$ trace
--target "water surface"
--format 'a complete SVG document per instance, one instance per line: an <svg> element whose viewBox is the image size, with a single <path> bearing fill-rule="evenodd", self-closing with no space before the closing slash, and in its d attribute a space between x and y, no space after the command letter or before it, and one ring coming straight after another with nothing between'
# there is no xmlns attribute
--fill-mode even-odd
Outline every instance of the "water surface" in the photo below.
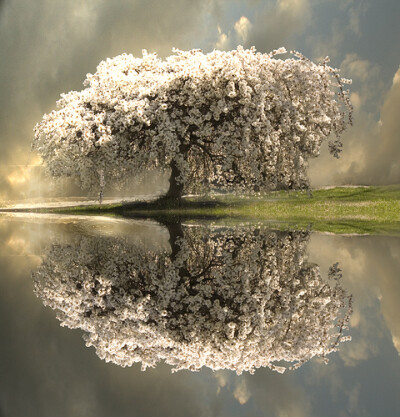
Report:
<svg viewBox="0 0 400 417"><path fill-rule="evenodd" d="M152 222L117 219L50 216L3 216L0 222L1 318L1 382L0 415L13 416L107 416L111 415L126 416L286 416L394 416L399 414L400 364L400 306L400 238L383 236L338 236L295 231L287 232L268 229L259 225L242 225L234 227L182 225L169 227ZM351 293L353 311L349 319L349 330L343 330L343 336L351 335L352 341L335 343L335 325L345 318ZM276 372L300 362L305 362L299 369ZM270 276L268 283L259 278Z"/></svg>

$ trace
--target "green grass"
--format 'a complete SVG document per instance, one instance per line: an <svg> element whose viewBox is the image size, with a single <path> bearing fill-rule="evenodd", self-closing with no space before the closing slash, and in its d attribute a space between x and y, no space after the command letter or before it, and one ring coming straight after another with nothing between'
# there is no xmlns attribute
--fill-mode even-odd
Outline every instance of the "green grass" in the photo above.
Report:
<svg viewBox="0 0 400 417"><path fill-rule="evenodd" d="M238 196L232 195L197 198L185 198L179 207L174 201L158 200L153 202L123 203L106 205L78 206L66 208L38 209L34 211L70 214L78 214L113 215L146 218L153 218L162 222L181 220L200 219L267 222L286 227L307 228L326 232L339 233L400 233L400 185L395 186L346 188L342 187L328 189L314 190L311 197L305 192L274 192L261 196Z"/></svg>

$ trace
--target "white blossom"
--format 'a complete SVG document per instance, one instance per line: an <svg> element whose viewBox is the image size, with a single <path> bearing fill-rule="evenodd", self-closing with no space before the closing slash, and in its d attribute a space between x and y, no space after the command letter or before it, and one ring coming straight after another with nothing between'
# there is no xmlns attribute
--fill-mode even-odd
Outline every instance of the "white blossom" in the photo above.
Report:
<svg viewBox="0 0 400 417"><path fill-rule="evenodd" d="M342 86L349 81L341 79L337 70L328 66L327 60L317 65L295 51L289 59L275 59L275 55L287 53L282 47L269 54L257 53L254 48L247 50L239 47L231 52L214 51L205 55L199 50L185 51L175 50L173 55L164 60L144 51L142 59L125 54L100 62L95 74L87 74L84 91L63 94L57 104L59 109L43 116L43 120L36 125L33 146L41 155L50 173L56 177L70 176L78 178L83 188L99 188L99 167L103 170L107 183L124 182L155 166L168 172L174 162L178 174L176 178L186 192L208 187L236 190L259 190L287 188L303 188L308 186L306 171L308 158L318 156L322 142L332 134L330 149L333 156L338 156L342 146L339 138L351 119L352 111L348 93Z"/></svg>

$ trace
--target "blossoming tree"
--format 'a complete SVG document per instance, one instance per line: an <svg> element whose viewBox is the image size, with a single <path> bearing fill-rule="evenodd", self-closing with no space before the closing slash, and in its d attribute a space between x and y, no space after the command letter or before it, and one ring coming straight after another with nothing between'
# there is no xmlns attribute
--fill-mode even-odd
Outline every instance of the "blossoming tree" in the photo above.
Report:
<svg viewBox="0 0 400 417"><path fill-rule="evenodd" d="M317 65L295 51L290 59L275 59L276 54L287 53L283 47L269 54L257 53L254 48L247 50L239 47L231 52L214 51L205 55L199 50L184 51L174 50L175 54L164 60L144 51L142 59L124 54L100 63L95 74L88 74L82 91L63 94L58 102L58 109L44 116L42 121L36 125L33 146L41 155L50 173L56 177L70 176L77 178L83 188L94 189L103 188L105 183L122 183L141 175L148 169L157 168L170 173L168 197L180 198L183 193L212 187L231 190L250 190L299 189L309 187L306 171L308 158L318 156L323 141L328 139L331 153L337 158L341 150L340 136L351 120L352 111L345 84L350 81L341 78L338 71L328 65L329 59Z"/></svg>
<svg viewBox="0 0 400 417"><path fill-rule="evenodd" d="M240 374L263 366L282 373L287 368L295 369L315 356L325 358L332 352L337 350L341 342L350 339L342 333L347 326L351 312L351 298L342 287L340 280L341 275L336 263L331 269L328 280L322 279L318 266L307 261L308 232L271 231L263 227L252 226L235 228L181 227L182 232L169 252L165 249L157 251L144 249L142 244L134 243L129 237L113 236L74 235L68 242L58 242L49 247L43 263L33 275L36 293L44 303L57 311L57 316L63 326L83 329L87 346L94 346L99 357L122 366L129 366L141 361L143 370L163 361L177 369L198 370L204 366L214 369L231 369ZM278 363L285 360L286 367Z"/></svg>

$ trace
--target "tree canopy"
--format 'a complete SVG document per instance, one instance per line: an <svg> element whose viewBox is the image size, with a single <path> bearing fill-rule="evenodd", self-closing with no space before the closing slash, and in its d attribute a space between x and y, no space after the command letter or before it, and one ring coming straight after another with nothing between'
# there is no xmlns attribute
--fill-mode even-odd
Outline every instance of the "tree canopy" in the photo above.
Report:
<svg viewBox="0 0 400 417"><path fill-rule="evenodd" d="M101 62L94 74L88 74L82 91L63 94L57 104L59 108L46 115L36 126L33 147L40 153L49 172L56 177L70 176L77 178L84 189L102 189L105 183L123 183L143 174L148 169L157 168L170 173L169 197L181 197L183 193L212 188L242 191L253 191L308 188L307 162L310 157L318 156L322 142L330 137L329 148L334 157L338 157L342 146L340 135L351 121L352 110L345 84L350 82L340 77L338 70L328 66L328 57L320 64L314 63L296 51L287 59L276 59L275 55L287 53L284 47L265 55L252 48L248 50L239 47L231 52L214 51L204 55L201 50L182 51L174 49L174 54L164 60L143 50L142 59L125 54Z"/></svg>

